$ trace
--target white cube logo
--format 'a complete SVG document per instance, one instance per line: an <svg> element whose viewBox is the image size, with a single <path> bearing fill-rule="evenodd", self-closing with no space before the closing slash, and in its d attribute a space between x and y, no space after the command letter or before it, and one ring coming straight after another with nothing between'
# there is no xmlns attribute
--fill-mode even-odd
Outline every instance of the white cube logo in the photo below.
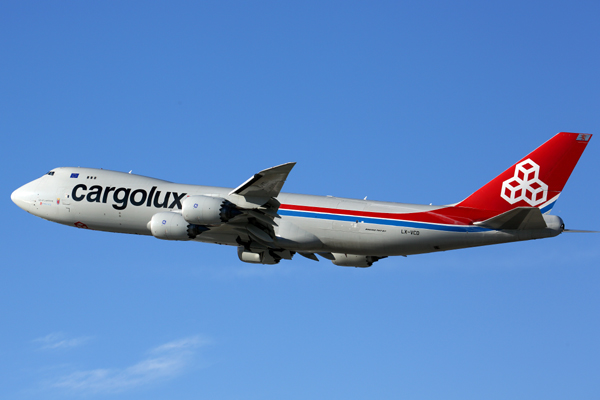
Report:
<svg viewBox="0 0 600 400"><path fill-rule="evenodd" d="M514 204L522 200L532 206L536 206L546 201L548 186L539 179L540 166L530 159L521 162L516 165L515 172L513 177L503 182L501 193L501 197L511 204Z"/></svg>

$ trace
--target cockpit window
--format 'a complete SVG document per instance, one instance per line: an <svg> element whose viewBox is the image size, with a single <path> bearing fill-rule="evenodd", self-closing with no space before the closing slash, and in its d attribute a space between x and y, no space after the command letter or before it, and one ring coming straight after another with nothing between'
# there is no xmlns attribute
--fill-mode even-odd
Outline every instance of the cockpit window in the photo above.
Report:
<svg viewBox="0 0 600 400"><path fill-rule="evenodd" d="M46 174L48 175L53 176L55 172L56 171L51 171Z"/></svg>

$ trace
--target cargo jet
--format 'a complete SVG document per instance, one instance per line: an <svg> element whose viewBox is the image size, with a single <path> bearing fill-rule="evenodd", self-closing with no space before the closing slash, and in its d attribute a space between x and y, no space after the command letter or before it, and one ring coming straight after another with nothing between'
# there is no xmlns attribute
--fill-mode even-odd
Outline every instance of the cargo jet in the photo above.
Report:
<svg viewBox="0 0 600 400"><path fill-rule="evenodd" d="M19 207L36 216L55 222L84 229L153 236L165 240L195 241L236 246L239 260L251 263L276 264L297 254L318 261L318 255L340 266L367 267L387 256L402 256L557 236L565 230L562 218L549 214L592 135L561 132L556 135L461 202L443 206L420 205L295 194L279 193L295 163L288 163L261 171L233 190L219 187L187 185L121 172L99 169L63 167L55 169L14 191L11 198Z"/></svg>

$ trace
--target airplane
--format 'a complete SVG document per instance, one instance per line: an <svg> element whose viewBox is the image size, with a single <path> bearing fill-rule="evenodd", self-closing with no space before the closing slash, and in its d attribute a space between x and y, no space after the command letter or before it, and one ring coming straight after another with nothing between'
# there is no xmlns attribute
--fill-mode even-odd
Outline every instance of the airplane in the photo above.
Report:
<svg viewBox="0 0 600 400"><path fill-rule="evenodd" d="M165 240L193 241L236 246L239 259L247 263L276 264L283 259L290 260L296 254L318 261L320 256L338 266L369 267L376 261L391 256L404 256L518 241L554 237L566 230L561 218L550 213L570 175L591 138L591 134L560 132L462 201L454 204L441 206L408 204L310 195L281 193L282 188L295 163L287 163L260 171L236 188L228 188L179 184L129 173L101 169L65 167L57 168L15 190L11 196L12 201L25 211L47 220L83 229L153 236Z"/></svg>

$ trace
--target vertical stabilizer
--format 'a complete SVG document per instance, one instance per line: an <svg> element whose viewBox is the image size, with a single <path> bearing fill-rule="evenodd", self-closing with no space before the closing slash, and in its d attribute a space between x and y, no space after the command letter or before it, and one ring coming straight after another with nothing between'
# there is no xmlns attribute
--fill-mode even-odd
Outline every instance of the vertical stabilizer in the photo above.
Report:
<svg viewBox="0 0 600 400"><path fill-rule="evenodd" d="M560 194L592 135L575 133L561 132L556 135L467 198L456 206L505 212L518 207L538 207L543 214L549 212Z"/></svg>

